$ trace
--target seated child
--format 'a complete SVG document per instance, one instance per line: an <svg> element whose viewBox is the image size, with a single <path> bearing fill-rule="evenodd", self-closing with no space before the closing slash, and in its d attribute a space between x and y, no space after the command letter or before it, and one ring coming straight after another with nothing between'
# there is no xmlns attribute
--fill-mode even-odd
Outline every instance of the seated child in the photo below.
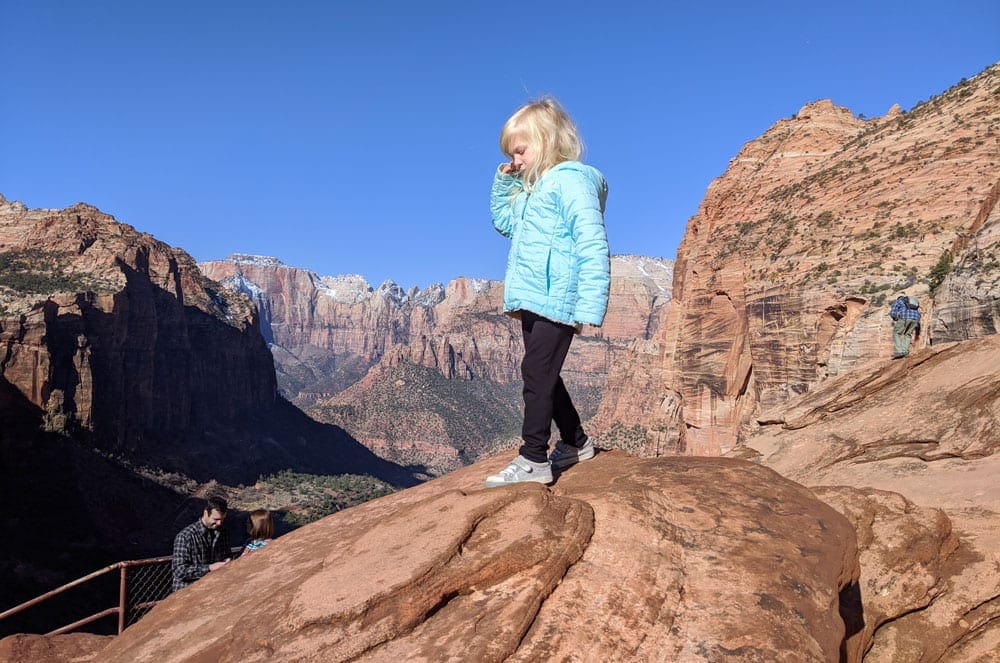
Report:
<svg viewBox="0 0 1000 663"><path fill-rule="evenodd" d="M247 526L247 530L251 540L245 547L243 553L249 553L261 549L272 539L274 527L271 515L269 511L265 509L259 509L250 512Z"/></svg>

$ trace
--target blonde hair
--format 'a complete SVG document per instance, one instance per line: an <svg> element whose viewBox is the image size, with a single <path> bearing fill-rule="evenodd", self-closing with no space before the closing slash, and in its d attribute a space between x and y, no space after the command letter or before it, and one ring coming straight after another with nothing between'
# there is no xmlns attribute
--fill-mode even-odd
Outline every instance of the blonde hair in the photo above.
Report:
<svg viewBox="0 0 1000 663"><path fill-rule="evenodd" d="M250 512L247 527L247 531L252 540L263 540L272 538L274 529L273 522L270 512L265 509L259 509Z"/></svg>
<svg viewBox="0 0 1000 663"><path fill-rule="evenodd" d="M538 100L527 103L517 110L504 124L500 136L500 148L503 153L512 158L513 144L515 138L523 138L537 151L536 161L520 173L520 178L529 189L548 169L561 162L579 159L583 151L583 145L575 125L570 117L553 97L544 97Z"/></svg>

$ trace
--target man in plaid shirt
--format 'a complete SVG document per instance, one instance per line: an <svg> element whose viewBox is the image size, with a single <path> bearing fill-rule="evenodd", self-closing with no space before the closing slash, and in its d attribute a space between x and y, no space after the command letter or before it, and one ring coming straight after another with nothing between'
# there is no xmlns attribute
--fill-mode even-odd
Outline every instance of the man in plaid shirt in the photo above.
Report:
<svg viewBox="0 0 1000 663"><path fill-rule="evenodd" d="M894 302L890 311L890 316L893 321L893 359L898 359L907 356L913 336L918 330L921 316L916 299L900 294Z"/></svg>
<svg viewBox="0 0 1000 663"><path fill-rule="evenodd" d="M225 499L213 496L208 499L204 512L201 518L179 532L174 541L172 565L172 591L176 591L188 585L209 572L216 570L228 562L231 554L228 533L221 527L225 519L228 507Z"/></svg>

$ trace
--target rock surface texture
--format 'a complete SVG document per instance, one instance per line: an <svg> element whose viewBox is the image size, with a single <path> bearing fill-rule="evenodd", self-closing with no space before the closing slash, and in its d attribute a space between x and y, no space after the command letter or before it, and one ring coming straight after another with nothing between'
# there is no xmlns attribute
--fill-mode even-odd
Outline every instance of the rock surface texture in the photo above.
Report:
<svg viewBox="0 0 1000 663"><path fill-rule="evenodd" d="M99 654L112 638L108 636L101 636L92 634L74 633L57 636L47 636L28 634L13 635L0 640L0 661L8 662L41 663L87 663L100 661Z"/></svg>
<svg viewBox="0 0 1000 663"><path fill-rule="evenodd" d="M237 561L169 598L99 653L101 661L407 661L676 660L838 661L846 634L839 604L858 577L854 531L846 519L801 487L756 464L730 459L640 459L609 451L564 472L552 488L531 484L492 490L481 488L483 477L507 460L488 460L423 485L337 514L277 539L261 553Z"/></svg>
<svg viewBox="0 0 1000 663"><path fill-rule="evenodd" d="M676 262L672 304L665 324L649 343L611 368L598 419L601 430L629 434L636 451L646 454L678 453L718 455L735 447L746 436L755 414L813 389L824 380L890 355L891 327L887 309L896 293L904 290L921 300L925 326L916 346L995 334L1000 318L1000 177L1000 66L994 66L907 112L864 121L828 101L812 102L744 146L723 175L711 184L696 215L690 219Z"/></svg>
<svg viewBox="0 0 1000 663"><path fill-rule="evenodd" d="M849 645L852 652L866 652L864 661L1000 661L1000 410L1000 335L924 348L905 360L878 362L828 382L810 394L759 416L760 428L750 439L746 451L761 453L759 460L783 475L812 487L818 497L841 511L856 526L861 562L860 596L863 625Z"/></svg>

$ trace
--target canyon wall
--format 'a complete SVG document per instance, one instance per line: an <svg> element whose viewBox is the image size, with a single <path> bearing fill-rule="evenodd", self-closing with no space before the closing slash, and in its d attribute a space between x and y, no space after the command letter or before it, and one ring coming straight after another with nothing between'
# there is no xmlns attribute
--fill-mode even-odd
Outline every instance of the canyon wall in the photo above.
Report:
<svg viewBox="0 0 1000 663"><path fill-rule="evenodd" d="M22 204L0 199L0 377L41 412L46 431L62 433L109 455L166 471L178 471L200 480L219 479L234 483L255 481L260 472L292 468L333 471L337 468L395 472L337 428L321 430L278 395L272 357L261 334L255 306L243 295L225 290L202 274L191 257L83 203L62 210L28 209Z"/></svg>
<svg viewBox="0 0 1000 663"><path fill-rule="evenodd" d="M635 450L645 453L721 454L738 445L753 427L753 414L815 388L821 381L890 355L892 341L888 307L899 291L919 297L924 325L915 347L995 333L1000 317L1000 251L997 203L1000 189L1000 67L995 65L906 113L894 107L885 117L864 120L827 100L811 103L743 147L722 176L712 182L696 215L690 219L676 262L672 307L658 334L612 367L597 423L610 437L627 433Z"/></svg>
<svg viewBox="0 0 1000 663"><path fill-rule="evenodd" d="M235 254L226 260L200 263L203 272L232 290L249 295L261 310L262 332L272 346L289 398L302 403L339 392L380 362L390 366L405 363L434 369L449 379L488 379L502 384L518 380L522 346L518 322L502 314L502 281L460 277L447 284L405 290L390 280L373 289L360 275L320 276L310 271L285 265L276 258ZM672 279L672 261L634 256L615 256L612 260L612 285L608 316L602 328L585 327L567 361L566 373L595 384L602 384L611 346L650 336L665 315ZM316 383L326 387L318 393L312 390ZM308 381L295 379L300 373L310 376Z"/></svg>
<svg viewBox="0 0 1000 663"><path fill-rule="evenodd" d="M520 422L520 362L524 350L518 321L502 314L502 282L461 277L448 284L405 290L389 280L374 289L360 276L321 276L268 257L235 255L226 260L201 263L202 270L225 287L252 297L261 311L262 331L271 344L281 390L318 420L341 426L382 456L407 465L423 465L434 473L451 470L482 455L500 440L518 437ZM608 314L602 328L585 327L573 343L562 374L584 418L593 415L601 399L608 370L616 354L647 340L661 324L669 307L672 261L636 256L614 256L611 262L612 280Z"/></svg>

